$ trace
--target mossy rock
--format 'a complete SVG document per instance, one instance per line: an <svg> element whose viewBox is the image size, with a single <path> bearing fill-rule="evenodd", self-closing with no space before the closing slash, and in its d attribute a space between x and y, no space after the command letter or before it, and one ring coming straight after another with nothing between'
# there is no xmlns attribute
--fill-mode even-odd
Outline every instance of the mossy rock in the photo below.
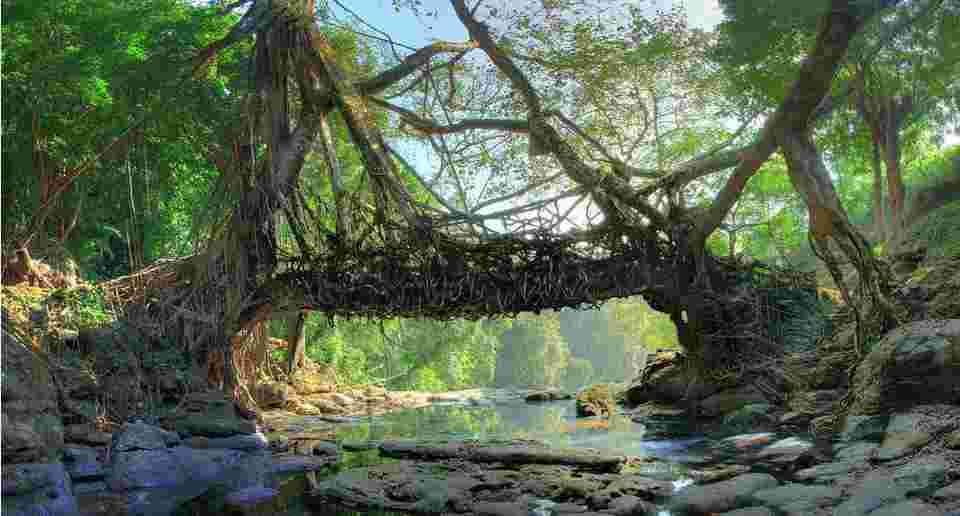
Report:
<svg viewBox="0 0 960 516"><path fill-rule="evenodd" d="M902 409L925 403L955 403L960 397L960 319L920 321L902 326L888 333L870 352L858 367L853 382L854 399L849 409L848 414L873 414L889 408Z"/></svg>
<svg viewBox="0 0 960 516"><path fill-rule="evenodd" d="M613 415L615 411L615 396L613 388L610 384L596 384L585 389L579 392L576 397L576 412L578 417Z"/></svg>

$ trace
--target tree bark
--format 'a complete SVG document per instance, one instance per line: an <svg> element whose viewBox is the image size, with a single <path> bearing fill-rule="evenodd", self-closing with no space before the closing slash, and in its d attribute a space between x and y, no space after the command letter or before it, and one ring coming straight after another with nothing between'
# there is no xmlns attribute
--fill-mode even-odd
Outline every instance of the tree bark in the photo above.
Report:
<svg viewBox="0 0 960 516"><path fill-rule="evenodd" d="M291 376L297 369L303 365L305 353L305 330L306 312L299 311L289 316L287 324L288 330L288 364L287 371Z"/></svg>

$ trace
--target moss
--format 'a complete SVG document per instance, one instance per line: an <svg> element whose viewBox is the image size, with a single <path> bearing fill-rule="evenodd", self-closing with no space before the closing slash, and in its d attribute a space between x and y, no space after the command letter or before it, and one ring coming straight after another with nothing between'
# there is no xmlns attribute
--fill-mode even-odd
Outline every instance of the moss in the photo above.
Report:
<svg viewBox="0 0 960 516"><path fill-rule="evenodd" d="M615 414L615 406L613 390L609 384L596 384L585 389L579 393L576 398L576 411L578 416L608 415L609 416Z"/></svg>

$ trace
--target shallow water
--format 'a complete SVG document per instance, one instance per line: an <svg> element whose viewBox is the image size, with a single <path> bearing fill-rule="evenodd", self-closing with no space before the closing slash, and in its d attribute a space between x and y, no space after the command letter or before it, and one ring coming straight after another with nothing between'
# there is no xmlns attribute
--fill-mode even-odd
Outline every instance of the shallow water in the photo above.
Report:
<svg viewBox="0 0 960 516"><path fill-rule="evenodd" d="M420 408L397 411L382 416L358 417L336 425L334 432L339 442L359 444L384 440L405 439L443 442L473 440L484 442L531 440L556 448L588 448L613 451L619 454L640 457L656 457L665 461L644 464L640 473L658 478L673 480L678 489L689 482L684 476L685 468L679 463L699 461L716 437L709 439L703 435L686 435L680 439L655 439L656 432L648 432L648 425L632 421L629 416L621 414L608 418L577 418L573 400L544 403L528 403L518 399L493 403L477 402L446 402ZM325 506L308 513L314 515L359 516L406 516L402 513L371 510L359 511L345 507ZM354 467L377 460L376 451L345 453L345 467ZM304 422L292 422L293 426L311 429L310 419L306 417Z"/></svg>

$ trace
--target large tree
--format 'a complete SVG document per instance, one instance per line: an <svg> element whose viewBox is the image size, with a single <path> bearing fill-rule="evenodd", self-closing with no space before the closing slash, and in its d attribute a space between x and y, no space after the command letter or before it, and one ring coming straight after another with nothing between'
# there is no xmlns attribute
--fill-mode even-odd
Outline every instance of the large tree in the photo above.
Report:
<svg viewBox="0 0 960 516"><path fill-rule="evenodd" d="M192 345L199 368L210 343L225 351L225 389L237 387L229 337L248 332L266 318L317 308L344 313L362 309L380 316L414 311L431 316L573 304L624 295L616 280L601 285L602 270L564 273L573 285L553 285L553 299L527 293L529 271L552 274L575 240L598 246L591 259L610 253L611 264L630 246L643 250L641 290L654 308L669 314L692 361L708 369L731 362L729 354L757 342L757 293L747 290L707 250L707 239L724 223L749 181L778 150L784 155L791 182L807 207L811 240L840 284L844 284L834 253L837 249L858 269L862 292L873 301L872 309L887 322L894 316L884 298L886 278L862 236L849 221L813 137L815 119L855 36L885 4L833 0L815 12L819 27L808 36L805 58L791 65L775 106L764 114L762 126L744 145L727 142L696 150L690 143L718 137L697 137L692 112L710 99L704 56L696 50L710 39L667 16L648 24L639 11L627 13L632 24L610 30L602 14L559 11L547 4L540 14L554 22L555 38L530 34L529 10L513 7L505 12L452 0L452 9L471 37L467 43L436 42L403 55L388 34L381 38L396 55L385 69L373 70L342 49L329 11L318 8L312 0L255 0L226 35L197 52L192 73L201 78L225 51L253 38L253 90L244 98L234 133L209 145L225 186L236 200L202 253L179 271L163 317ZM306 199L303 173L309 152L315 149L322 158L332 192L333 231L317 226L321 217ZM399 138L387 139L380 123L385 115L401 133L436 151L439 170L429 175L402 157ZM337 126L344 127L362 166L362 182L354 192L344 187L344 172L330 135ZM479 278L490 283L493 299L455 300ZM423 302L404 301L405 290L380 291L398 284L412 284ZM648 111L650 135L625 110ZM516 291L517 304L504 307L496 289ZM505 174L526 180L523 186L505 192ZM570 217L582 201L596 216ZM696 192L702 205L691 207L683 193ZM355 295L336 291L344 282L358 286ZM634 152L639 144L654 147L645 159ZM714 175L721 178L714 188L701 186ZM629 108L611 109L605 103L616 101ZM567 287L581 289L577 297L564 293ZM536 249L529 242L537 239L549 242ZM449 310L450 302L472 305ZM733 143L751 126L730 136ZM581 73L594 66L600 75Z"/></svg>

